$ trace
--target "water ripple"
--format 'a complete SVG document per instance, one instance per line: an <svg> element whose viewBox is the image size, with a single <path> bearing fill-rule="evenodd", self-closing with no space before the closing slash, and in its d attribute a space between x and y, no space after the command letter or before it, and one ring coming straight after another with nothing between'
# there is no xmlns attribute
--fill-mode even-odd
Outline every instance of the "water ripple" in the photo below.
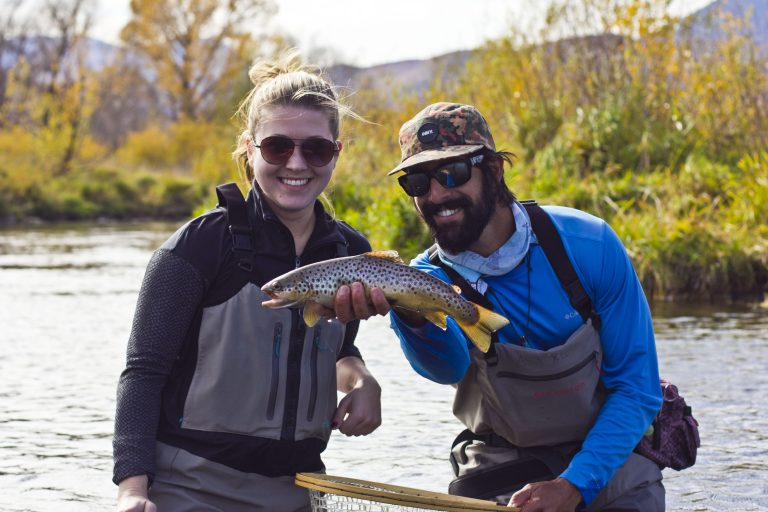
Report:
<svg viewBox="0 0 768 512"><path fill-rule="evenodd" d="M3 377L0 399L0 511L99 511L113 509L116 489L111 482L111 441L116 383L125 361L125 346L140 283L151 253L176 227L162 224L150 226L106 226L0 230L0 373ZM768 510L768 414L764 403L768 390L768 315L762 310L734 306L695 308L659 304L653 308L661 375L678 385L701 425L702 444L696 465L682 472L664 471L668 510ZM450 414L454 390L419 378L405 361L386 319L377 318L363 323L358 340L367 364L382 384L383 426L365 438L348 438L335 431L324 456L329 473L445 492L452 475L446 454L453 438L464 427Z"/></svg>

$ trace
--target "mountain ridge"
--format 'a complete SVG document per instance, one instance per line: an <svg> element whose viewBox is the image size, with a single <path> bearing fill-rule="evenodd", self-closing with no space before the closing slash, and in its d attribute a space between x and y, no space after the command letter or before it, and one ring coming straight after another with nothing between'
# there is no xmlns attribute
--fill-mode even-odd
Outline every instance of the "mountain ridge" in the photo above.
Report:
<svg viewBox="0 0 768 512"><path fill-rule="evenodd" d="M436 75L444 74L453 69L462 68L474 50L463 50L446 53L425 59L409 59L368 66L357 66L341 63L326 66L324 70L333 83L341 87L357 90L364 86L378 87L385 86L391 90L423 91L427 88ZM711 32L707 32L707 23L719 14L727 13L740 18L751 10L752 16L750 29L757 45L768 56L768 9L766 5L767 0L716 0L686 17L692 24L694 38L698 35L710 40L722 37L724 31L718 24ZM87 41L87 67L93 70L98 70L108 65L121 50L120 46L89 37ZM26 41L24 52L34 54L33 48L36 43L41 47L50 37L38 36ZM155 78L148 69L144 68L145 78L151 81ZM609 34L600 34L586 37L593 38L616 37ZM7 53L0 62L5 67L9 65ZM67 65L75 65L71 62Z"/></svg>

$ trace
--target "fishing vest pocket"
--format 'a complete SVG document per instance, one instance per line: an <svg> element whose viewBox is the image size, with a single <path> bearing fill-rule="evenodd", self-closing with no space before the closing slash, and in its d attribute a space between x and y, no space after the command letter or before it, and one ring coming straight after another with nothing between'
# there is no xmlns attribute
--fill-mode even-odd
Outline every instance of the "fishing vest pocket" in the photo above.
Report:
<svg viewBox="0 0 768 512"><path fill-rule="evenodd" d="M599 335L589 321L571 335L565 344L546 351L536 350L509 344L497 344L498 362L490 366L482 354L473 350L472 361L475 371L469 372L459 386L454 405L454 413L475 433L495 432L514 445L523 447L557 444L583 440L597 417L606 395L600 381L600 368L602 357ZM468 399L468 395L480 392L481 398Z"/></svg>
<svg viewBox="0 0 768 512"><path fill-rule="evenodd" d="M285 380L287 364L287 342L291 335L291 311L287 309L269 309L261 307L261 302L269 298L255 284L247 283L239 292L225 302L203 310L198 342L197 364L188 390L180 423L182 428L240 434L275 439L280 438L284 410Z"/></svg>
<svg viewBox="0 0 768 512"><path fill-rule="evenodd" d="M295 435L297 440L309 437L318 437L318 433L326 440L331 432L331 420L337 406L336 361L344 339L345 327L341 322L334 320L320 322L307 331L302 358L302 378Z"/></svg>
<svg viewBox="0 0 768 512"><path fill-rule="evenodd" d="M273 420L274 416L280 379L280 355L283 349L283 323L279 322L275 324L272 339L272 346L270 379L269 394L266 416L267 420Z"/></svg>

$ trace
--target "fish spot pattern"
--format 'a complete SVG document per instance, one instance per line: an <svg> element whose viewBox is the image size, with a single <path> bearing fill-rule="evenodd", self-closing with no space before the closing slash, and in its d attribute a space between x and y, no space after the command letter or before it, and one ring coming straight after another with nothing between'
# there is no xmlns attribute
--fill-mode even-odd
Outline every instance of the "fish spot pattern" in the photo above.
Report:
<svg viewBox="0 0 768 512"><path fill-rule="evenodd" d="M437 278L403 263L380 257L367 255L359 255L328 260L299 268L275 280L283 286L279 288L293 295L295 299L331 301L339 287L357 281L361 282L367 290L374 287L380 288L391 303L411 309L425 312L434 311L441 311L455 318L474 323L479 316L476 306L471 302L465 299L449 285Z"/></svg>

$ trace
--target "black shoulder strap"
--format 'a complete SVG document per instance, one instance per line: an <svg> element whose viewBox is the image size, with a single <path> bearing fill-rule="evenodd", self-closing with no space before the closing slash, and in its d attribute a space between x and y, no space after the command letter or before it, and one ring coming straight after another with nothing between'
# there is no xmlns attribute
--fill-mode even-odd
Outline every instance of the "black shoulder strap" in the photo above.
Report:
<svg viewBox="0 0 768 512"><path fill-rule="evenodd" d="M473 302L479 304L488 309L493 309L493 305L488 299L469 284L464 277L460 275L457 271L442 261L439 257L436 243L428 249L429 260L431 264L441 267L448 275L451 279L453 283L459 286L463 294Z"/></svg>
<svg viewBox="0 0 768 512"><path fill-rule="evenodd" d="M599 330L600 318L593 309L591 300L580 281L565 250L561 238L548 214L533 200L521 201L531 219L532 227L546 256L568 296L571 304L579 313L585 323L590 318L594 327ZM469 285L466 280L453 269L440 260L437 250L437 246L433 245L428 252L431 263L444 269L452 280L470 300L487 308L493 309L489 300ZM493 340L496 341L496 333Z"/></svg>
<svg viewBox="0 0 768 512"><path fill-rule="evenodd" d="M230 182L216 187L218 206L226 209L227 220L233 244L233 249L238 258L238 267L250 273L254 267L254 238L247 211L247 205L236 183Z"/></svg>
<svg viewBox="0 0 768 512"><path fill-rule="evenodd" d="M437 249L437 244L433 244L428 250L429 260L432 264L441 267L448 275L454 284L460 288L465 297L473 302L482 306L490 310L494 309L493 305L490 300L470 285L467 280L454 269L442 261L439 257ZM495 345L498 341L498 334L494 331L491 336L491 343L489 351L484 355L489 364L496 360Z"/></svg>
<svg viewBox="0 0 768 512"><path fill-rule="evenodd" d="M533 200L520 201L526 209L531 220L533 230L548 260L552 266L561 284L568 295L571 305L578 311L584 322L591 319L594 327L599 330L600 319L596 312L594 312L591 300L580 281L566 252L561 238L549 215Z"/></svg>

